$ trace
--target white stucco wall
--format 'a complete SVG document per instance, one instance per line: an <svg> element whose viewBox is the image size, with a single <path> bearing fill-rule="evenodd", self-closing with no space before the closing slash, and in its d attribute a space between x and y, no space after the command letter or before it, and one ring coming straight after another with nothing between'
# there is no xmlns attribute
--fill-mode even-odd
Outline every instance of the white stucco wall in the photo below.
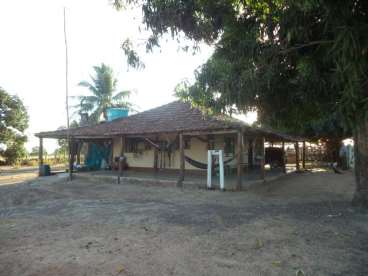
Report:
<svg viewBox="0 0 368 276"><path fill-rule="evenodd" d="M140 153L129 153L125 152L124 154L127 158L128 165L131 167L148 168L153 168L154 164L154 149L152 148L149 150L145 150L142 143ZM200 140L194 137L191 137L190 145L190 149L185 149L185 155L195 160L207 164L207 143ZM166 169L180 169L180 154L179 150L175 150L175 151L171 153L171 161L170 163L167 154L165 154L165 159ZM122 142L120 137L114 139L113 144L113 151L114 157L121 155ZM214 149L220 150L220 149L224 150L224 135L216 135L214 143ZM247 163L248 159L247 155L248 151L247 142L244 138L243 153L243 163ZM175 140L175 134L170 136L160 137L161 140L167 139L171 141ZM186 162L185 165L186 169L199 170L195 167ZM231 155L229 156L225 156L225 160L232 157ZM259 151L259 144L256 148L255 152ZM234 159L230 164L235 164L236 160ZM160 154L159 156L159 165L160 163ZM236 137L235 139L235 145L236 143Z"/></svg>

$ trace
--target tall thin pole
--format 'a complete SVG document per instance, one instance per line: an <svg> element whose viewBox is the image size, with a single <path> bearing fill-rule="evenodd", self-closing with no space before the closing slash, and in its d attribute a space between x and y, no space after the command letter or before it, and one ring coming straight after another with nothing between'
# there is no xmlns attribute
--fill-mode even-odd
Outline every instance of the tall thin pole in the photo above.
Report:
<svg viewBox="0 0 368 276"><path fill-rule="evenodd" d="M67 39L66 20L66 10L65 6L63 11L64 25L64 33L65 53L65 102L66 106L67 122L67 134L68 154L69 174L69 179L72 180L72 164L71 160L72 158L71 143L70 136L70 132L69 127L70 129L69 116L69 97L68 76L68 43Z"/></svg>

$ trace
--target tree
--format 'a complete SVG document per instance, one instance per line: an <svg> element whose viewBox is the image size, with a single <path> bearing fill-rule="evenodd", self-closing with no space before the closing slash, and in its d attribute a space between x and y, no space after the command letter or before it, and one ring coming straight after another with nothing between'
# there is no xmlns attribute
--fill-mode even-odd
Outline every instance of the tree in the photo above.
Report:
<svg viewBox="0 0 368 276"><path fill-rule="evenodd" d="M35 146L33 147L32 148L30 154L32 156L38 156L39 152L39 146Z"/></svg>
<svg viewBox="0 0 368 276"><path fill-rule="evenodd" d="M32 156L38 156L39 154L39 146L35 146L33 147L32 148L30 154ZM43 148L43 154L44 156L48 156L48 151L47 153L46 149Z"/></svg>
<svg viewBox="0 0 368 276"><path fill-rule="evenodd" d="M23 144L28 140L24 132L28 126L28 117L26 109L23 104L21 100L17 96L8 94L5 90L0 87L0 145L4 145L0 151L0 156L2 156L8 164L13 164L21 158L25 156L26 152Z"/></svg>
<svg viewBox="0 0 368 276"><path fill-rule="evenodd" d="M61 156L62 154L64 161L66 158L66 157L68 150L68 144L67 139L58 139L58 141L57 142L59 147L56 149L55 150L54 154L57 155ZM70 128L75 128L80 126L80 124L78 121L74 120L70 123ZM58 127L58 130L66 129L66 127L65 126L62 126Z"/></svg>
<svg viewBox="0 0 368 276"><path fill-rule="evenodd" d="M223 109L234 106L241 111L256 108L263 123L298 133L305 131L305 124L312 125L320 119L328 118L332 113L341 119L341 123L353 132L355 143L355 162L356 188L353 203L358 206L368 207L368 82L367 78L368 66L368 2L361 0L334 1L330 0L270 0L174 1L163 0L151 1L115 0L115 6L119 7L124 3L141 5L145 24L152 32L152 37L147 43L159 45L158 41L163 34L169 32L174 36L182 32L190 39L214 44L216 48L214 55L197 73L197 82L186 92L181 92L183 96L201 105Z"/></svg>
<svg viewBox="0 0 368 276"><path fill-rule="evenodd" d="M113 70L108 66L104 64L99 65L101 66L94 66L95 76L91 76L91 82L85 81L80 82L79 86L88 88L92 95L86 96L79 96L79 101L80 101L78 105L79 113L88 113L90 118L90 122L98 122L102 114L104 118L107 121L107 109L111 107L119 107L123 108L132 109L132 104L128 100L130 95L130 91L123 91L116 93L117 85L118 81L114 77Z"/></svg>
<svg viewBox="0 0 368 276"><path fill-rule="evenodd" d="M26 157L27 153L24 144L27 140L27 136L17 136L12 140L7 142L7 149L0 154L5 158L7 164L12 165L23 158Z"/></svg>

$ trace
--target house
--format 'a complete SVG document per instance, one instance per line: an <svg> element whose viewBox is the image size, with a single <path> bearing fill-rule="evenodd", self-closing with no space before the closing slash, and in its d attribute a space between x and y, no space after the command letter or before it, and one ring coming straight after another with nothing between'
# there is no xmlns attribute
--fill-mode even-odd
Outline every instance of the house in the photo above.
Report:
<svg viewBox="0 0 368 276"><path fill-rule="evenodd" d="M176 171L178 176L178 184L182 185L186 173L193 173L203 171L207 166L207 152L211 149L223 150L226 167L230 170L235 169L237 176L236 189L242 189L242 174L250 167L260 167L260 176L264 179L265 142L283 144L289 142L298 144L302 139L262 128L252 127L241 121L227 116L215 116L204 114L201 110L181 101L177 101L126 117L94 125L75 128L37 133L36 136L40 138L40 147L42 151L42 138L54 138L58 139L70 137L73 145L70 159L72 164L76 151L77 145L86 144L97 144L112 148L107 161L113 168L115 160L124 154L126 161L130 169L148 170L153 172L161 170ZM41 153L40 158L40 164L43 164Z"/></svg>

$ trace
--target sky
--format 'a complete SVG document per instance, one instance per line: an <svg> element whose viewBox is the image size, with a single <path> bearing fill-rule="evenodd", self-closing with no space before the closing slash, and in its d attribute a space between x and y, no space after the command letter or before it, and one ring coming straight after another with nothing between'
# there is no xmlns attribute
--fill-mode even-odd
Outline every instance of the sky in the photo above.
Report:
<svg viewBox="0 0 368 276"><path fill-rule="evenodd" d="M146 53L144 42L148 35L145 31L139 31L142 19L140 10L116 11L110 4L109 0L0 0L0 86L10 93L18 95L23 101L30 117L30 124L26 133L29 140L26 145L28 150L38 145L38 140L33 134L42 131L54 130L66 124L65 93L65 52L63 26L63 8L66 6L67 30L69 57L69 93L73 102L73 96L85 95L89 92L77 84L83 80L88 80L93 71L92 67L104 63L112 67L119 82L119 90L129 90L134 91L131 101L142 111L168 103L176 99L173 95L174 87L183 80L193 81L195 70L208 59L213 52L213 48L207 45L201 45L200 52L194 54L178 50L179 44L168 36L164 38L160 48L151 53ZM127 37L132 41L145 64L145 70L129 69L120 46ZM52 152L56 147L56 140L46 139L43 144L48 152ZM246 119L254 121L254 113Z"/></svg>

